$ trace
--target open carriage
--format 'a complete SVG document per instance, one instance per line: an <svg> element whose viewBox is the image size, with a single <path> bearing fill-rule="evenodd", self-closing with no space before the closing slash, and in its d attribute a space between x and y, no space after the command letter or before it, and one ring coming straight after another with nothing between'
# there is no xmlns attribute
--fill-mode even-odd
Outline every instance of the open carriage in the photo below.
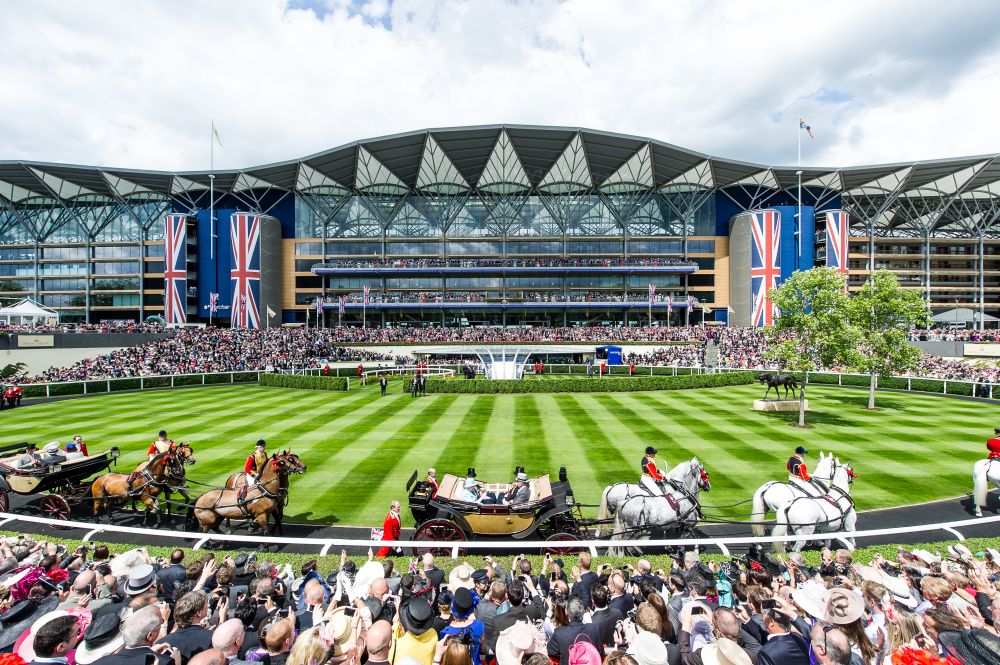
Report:
<svg viewBox="0 0 1000 665"><path fill-rule="evenodd" d="M115 447L103 452L68 460L48 467L25 470L18 468L18 463L25 451L25 443L0 447L0 512L9 511L9 493L24 495L44 495L39 504L39 510L46 517L68 520L71 513L71 507L79 504L86 499L90 484L84 481L109 470L119 457L119 449Z"/></svg>
<svg viewBox="0 0 1000 665"><path fill-rule="evenodd" d="M551 540L553 544L542 551L554 553L568 553L568 549L558 545L559 541L586 539L587 534L582 524L583 520L564 468L560 468L558 481L552 482L548 474L529 479L530 496L528 502L514 505L494 505L470 503L459 498L464 478L446 473L441 480L437 493L432 495L434 486L419 480L416 470L407 483L410 510L416 522L414 553L418 555L428 552L449 554L458 543L481 538L508 538L518 540ZM511 486L504 483L484 483L486 492L508 492ZM460 556L466 550L459 548ZM430 543L442 543L436 546Z"/></svg>

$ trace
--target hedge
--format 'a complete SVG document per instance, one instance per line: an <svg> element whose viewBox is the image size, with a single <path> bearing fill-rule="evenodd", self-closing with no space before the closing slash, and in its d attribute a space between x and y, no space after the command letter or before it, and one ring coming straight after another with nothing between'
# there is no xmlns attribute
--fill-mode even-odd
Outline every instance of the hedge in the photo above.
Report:
<svg viewBox="0 0 1000 665"><path fill-rule="evenodd" d="M585 377L547 381L517 380L486 380L482 379L428 382L427 391L433 393L501 393L505 394L522 393L613 392L671 390L741 385L747 385L754 382L753 372L740 372L679 376L640 376L631 378Z"/></svg>
<svg viewBox="0 0 1000 665"><path fill-rule="evenodd" d="M294 375L270 373L261 373L259 381L259 385L263 386L315 390L339 391L348 390L348 378L326 376Z"/></svg>

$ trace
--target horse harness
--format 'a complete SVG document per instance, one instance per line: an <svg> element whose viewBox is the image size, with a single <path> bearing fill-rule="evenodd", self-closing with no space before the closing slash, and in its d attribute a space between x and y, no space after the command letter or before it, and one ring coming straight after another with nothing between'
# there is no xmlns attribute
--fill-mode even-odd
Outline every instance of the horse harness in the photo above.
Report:
<svg viewBox="0 0 1000 665"><path fill-rule="evenodd" d="M274 478L263 483L258 482L251 486L247 484L236 491L236 504L220 505L224 492L220 492L212 506L205 510L216 510L222 508L235 508L239 509L243 517L247 519L251 516L247 506L261 498L270 498L282 506L287 506L289 498L288 488L280 486L280 470L273 460L274 467L279 473ZM266 486L272 482L278 482L279 488L277 492L270 491ZM259 490L261 496L256 496L247 500L248 493L252 489Z"/></svg>
<svg viewBox="0 0 1000 665"><path fill-rule="evenodd" d="M803 499L811 499L824 501L840 513L835 517L827 519L823 522L828 525L835 522L842 521L847 513L851 510L855 508L855 501L848 492L831 483L830 488L830 493L818 497L812 496L799 496L792 500L785 509L786 516L790 513L792 506L797 502ZM846 507L841 507L841 501L843 498L847 503ZM836 497L832 496L833 491L840 495Z"/></svg>
<svg viewBox="0 0 1000 665"><path fill-rule="evenodd" d="M147 464L140 473L134 471L126 478L127 496L131 498L142 495L146 490L150 486L160 489L166 488L172 490L172 486L166 480L173 478L182 480L183 476L179 478L170 474L174 469L169 465L172 458L172 453L161 453ZM162 456L164 463L164 481L158 481L150 472L150 465ZM137 487L133 487L134 483L139 478L143 479L143 483Z"/></svg>

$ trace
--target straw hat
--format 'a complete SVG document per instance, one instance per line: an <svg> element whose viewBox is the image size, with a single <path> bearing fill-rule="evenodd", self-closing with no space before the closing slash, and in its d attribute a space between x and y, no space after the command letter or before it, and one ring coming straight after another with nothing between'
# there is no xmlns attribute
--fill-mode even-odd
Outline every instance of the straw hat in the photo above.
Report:
<svg viewBox="0 0 1000 665"><path fill-rule="evenodd" d="M449 587L454 591L459 588L465 588L470 589L474 588L474 583L472 576L474 569L469 563L463 562L452 570L449 576Z"/></svg>
<svg viewBox="0 0 1000 665"><path fill-rule="evenodd" d="M721 638L716 642L708 645L702 648L701 653L701 658L704 665L751 665L751 659L743 649L734 641L728 638Z"/></svg>
<svg viewBox="0 0 1000 665"><path fill-rule="evenodd" d="M864 602L857 594L843 587L834 587L826 592L822 597L823 615L818 618L825 622L840 625L850 624L862 617L865 610Z"/></svg>
<svg viewBox="0 0 1000 665"><path fill-rule="evenodd" d="M901 605L911 610L916 608L919 603L913 595L905 580L899 577L895 577L877 568L861 564L857 564L855 568L859 576L864 580L876 582L886 587L890 594L892 601Z"/></svg>
<svg viewBox="0 0 1000 665"><path fill-rule="evenodd" d="M639 665L667 665L668 661L668 653L666 647L661 639L656 635L647 631L640 631L633 640L626 653L634 657Z"/></svg>
<svg viewBox="0 0 1000 665"><path fill-rule="evenodd" d="M547 641L543 632L531 623L520 621L502 631L497 638L495 653L498 665L521 665L522 659L524 655L536 653L547 653Z"/></svg>
<svg viewBox="0 0 1000 665"><path fill-rule="evenodd" d="M110 563L111 574L117 577L126 577L134 568L148 563L145 553L138 549L131 549L113 558Z"/></svg>
<svg viewBox="0 0 1000 665"><path fill-rule="evenodd" d="M824 605L822 600L823 596L826 592L826 587L822 584L812 581L807 581L794 590L791 595L792 599L801 609L814 618L822 618Z"/></svg>

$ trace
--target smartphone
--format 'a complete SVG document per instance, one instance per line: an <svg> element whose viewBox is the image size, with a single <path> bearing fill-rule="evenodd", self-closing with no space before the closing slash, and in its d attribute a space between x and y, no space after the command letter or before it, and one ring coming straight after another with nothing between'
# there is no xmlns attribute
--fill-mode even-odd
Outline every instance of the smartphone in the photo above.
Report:
<svg viewBox="0 0 1000 665"><path fill-rule="evenodd" d="M94 588L93 584L89 584L85 587L85 591L84 595L89 595L93 596L94 592Z"/></svg>
<svg viewBox="0 0 1000 665"><path fill-rule="evenodd" d="M763 599L761 602L761 610L776 609L777 607L777 601L773 599Z"/></svg>
<svg viewBox="0 0 1000 665"><path fill-rule="evenodd" d="M691 610L691 614L694 615L701 615L705 613L705 611L703 607L699 606L693 606Z"/></svg>

